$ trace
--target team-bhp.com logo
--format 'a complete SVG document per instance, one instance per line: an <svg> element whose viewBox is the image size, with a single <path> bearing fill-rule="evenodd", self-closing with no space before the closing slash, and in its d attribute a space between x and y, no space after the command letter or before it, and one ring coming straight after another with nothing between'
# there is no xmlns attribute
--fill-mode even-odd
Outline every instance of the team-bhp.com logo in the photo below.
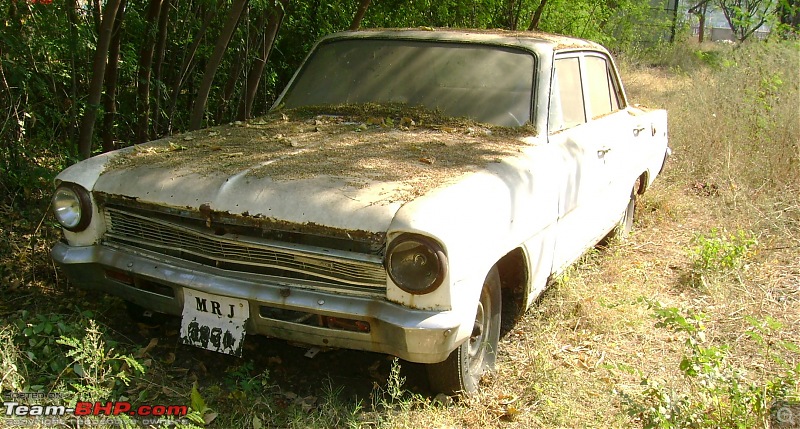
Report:
<svg viewBox="0 0 800 429"><path fill-rule="evenodd" d="M95 416L111 417L120 416L129 416L137 418L156 418L169 417L178 418L186 416L188 412L188 407L184 405L143 405L135 407L128 401L86 402L77 402L73 408L62 405L26 405L12 401L4 401L3 406L3 411L6 418L30 418L43 419L85 418Z"/></svg>

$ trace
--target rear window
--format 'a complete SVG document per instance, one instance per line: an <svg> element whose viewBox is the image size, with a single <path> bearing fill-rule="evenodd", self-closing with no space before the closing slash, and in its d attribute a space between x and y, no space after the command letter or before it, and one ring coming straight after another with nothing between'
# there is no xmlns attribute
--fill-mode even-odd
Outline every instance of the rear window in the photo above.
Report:
<svg viewBox="0 0 800 429"><path fill-rule="evenodd" d="M359 103L399 103L441 110L445 115L471 118L481 122L504 126L520 126L530 122L535 63L533 54L525 51L482 45L396 40L338 40L319 45L300 71L282 101L287 108L315 105L329 105Z"/></svg>

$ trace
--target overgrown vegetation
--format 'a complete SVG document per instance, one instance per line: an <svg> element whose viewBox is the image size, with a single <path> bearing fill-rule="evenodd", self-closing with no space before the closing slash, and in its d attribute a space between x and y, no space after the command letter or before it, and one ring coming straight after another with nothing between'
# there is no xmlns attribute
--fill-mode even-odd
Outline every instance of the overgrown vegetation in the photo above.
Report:
<svg viewBox="0 0 800 429"><path fill-rule="evenodd" d="M190 405L189 421L176 422L179 427L510 427L768 427L780 405L798 408L800 291L800 120L797 107L800 102L800 47L793 41L722 45L672 44L649 50L626 49L619 62L630 101L669 109L672 158L653 189L644 196L630 240L590 254L555 285L502 341L498 373L484 380L480 395L455 402L430 397L414 376L414 365L356 352L329 351L311 360L282 343L259 341L239 361L176 345L174 326L156 328L130 323L118 301L70 289L50 263L48 250L60 233L46 214L52 176L75 157L73 140L83 100L72 103L72 60L45 61L42 56L49 48L75 58L76 69L85 76L92 43L74 50L56 34L59 20L48 21L46 5L30 5L39 32L29 49L40 73L25 68L25 91L13 94L3 124L22 119L18 128L3 128L0 234L0 397L15 392L61 392L68 398L126 399L139 404L172 403ZM456 17L459 23L480 22L490 11L414 2L413 13L396 5L377 3L365 22L378 25L443 25ZM313 36L342 27L351 14L297 5L284 24ZM285 32L276 45L280 63L265 76L274 89L287 77L291 57L308 48L309 38L294 38ZM117 141L130 141L135 133L135 110L119 110ZM124 48L134 59L120 69L125 80L134 81L135 47ZM133 35L145 29L133 18L124 27ZM90 14L77 30L91 40ZM118 95L131 105L136 96L130 87ZM231 117L208 112L212 121L226 121ZM270 99L273 89L261 88L260 99ZM11 66L5 56L3 64L8 79ZM74 91L86 89L82 76ZM9 35L2 31L5 54ZM175 38L170 49L184 46ZM233 63L221 66L229 74Z"/></svg>
<svg viewBox="0 0 800 429"><path fill-rule="evenodd" d="M656 326L686 335L684 354L678 366L684 377L678 387L667 387L653 376L642 377L641 385L645 388L637 397L631 397L623 393L629 413L642 421L644 428L725 427L736 428L768 427L773 405L797 399L796 388L800 378L800 363L792 367L780 355L781 350L796 353L800 350L794 343L777 339L784 325L769 317L763 322L751 317L745 318L751 327L746 333L756 344L763 358L779 365L778 374L762 369L754 376L745 369L736 367L728 361L731 350L727 344L715 345L706 337L705 314L692 311L682 311L676 307L664 308L660 303L644 300L657 320Z"/></svg>

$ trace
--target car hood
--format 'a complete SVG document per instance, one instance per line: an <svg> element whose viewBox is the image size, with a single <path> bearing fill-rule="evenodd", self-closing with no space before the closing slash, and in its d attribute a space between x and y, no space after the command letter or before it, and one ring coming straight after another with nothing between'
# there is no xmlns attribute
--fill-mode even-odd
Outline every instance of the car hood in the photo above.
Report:
<svg viewBox="0 0 800 429"><path fill-rule="evenodd" d="M97 193L134 199L138 202L171 207L202 210L254 218L264 218L299 224L312 223L316 225L348 230L360 230L372 232L385 232L392 218L404 202L394 197L398 190L405 188L403 183L375 183L368 186L356 187L344 180L334 177L318 177L287 181L278 181L271 178L253 176L251 167L230 175L217 173L201 174L189 168L178 167L167 169L149 166L109 171L101 175L93 189Z"/></svg>
<svg viewBox="0 0 800 429"><path fill-rule="evenodd" d="M337 108L290 110L274 113L247 123L238 123L170 137L109 154L103 162L95 161L101 171L90 188L95 192L160 205L271 219L284 222L372 232L386 232L397 211L407 202L458 181L505 157L517 155L525 144L519 137L530 129L499 129L463 120L444 118L425 111L391 106L345 106Z"/></svg>

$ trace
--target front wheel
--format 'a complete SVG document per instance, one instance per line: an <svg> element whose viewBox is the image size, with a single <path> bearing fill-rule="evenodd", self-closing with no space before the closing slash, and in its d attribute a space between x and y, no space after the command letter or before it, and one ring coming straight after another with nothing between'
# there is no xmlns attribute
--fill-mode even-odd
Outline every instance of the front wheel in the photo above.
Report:
<svg viewBox="0 0 800 429"><path fill-rule="evenodd" d="M499 340L501 319L501 295L500 278L497 270L494 266L485 279L478 306L471 336L452 352L446 360L440 363L427 365L427 371L431 389L435 392L449 395L468 394L477 392L480 380L484 373L495 369L496 354Z"/></svg>

